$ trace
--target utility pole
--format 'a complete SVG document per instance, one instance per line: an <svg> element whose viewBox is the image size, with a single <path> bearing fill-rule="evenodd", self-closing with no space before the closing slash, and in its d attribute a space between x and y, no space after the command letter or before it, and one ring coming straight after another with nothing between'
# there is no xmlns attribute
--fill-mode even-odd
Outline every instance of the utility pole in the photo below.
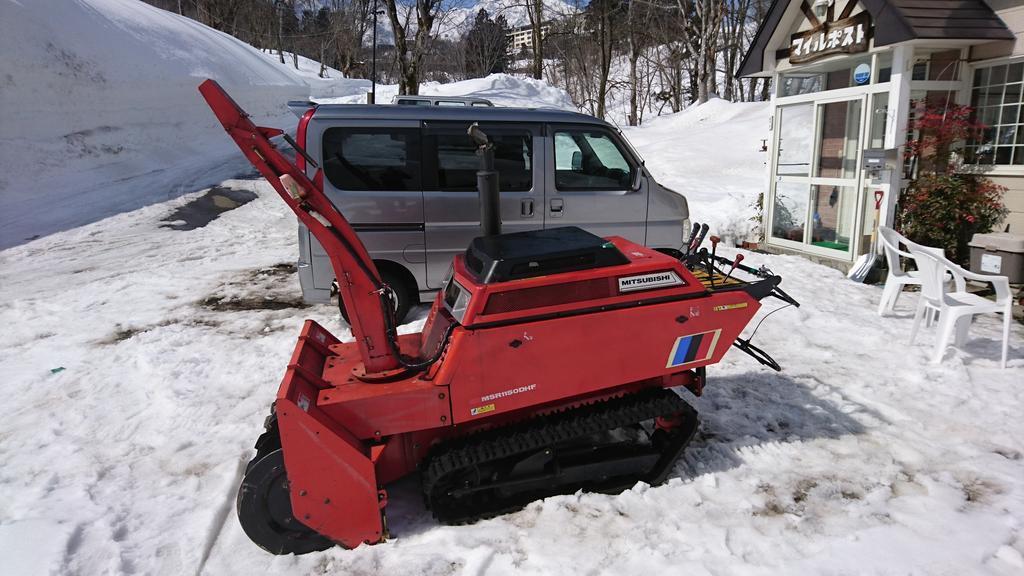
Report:
<svg viewBox="0 0 1024 576"><path fill-rule="evenodd" d="M377 33L377 23L378 9L377 0L374 0L373 9L372 55L371 74L371 92L369 96L369 104L375 104L376 69Z"/></svg>
<svg viewBox="0 0 1024 576"><path fill-rule="evenodd" d="M277 40L277 44L279 60L281 64L285 63L283 52L283 17L285 6L284 0L275 0L275 4L277 9L278 15Z"/></svg>

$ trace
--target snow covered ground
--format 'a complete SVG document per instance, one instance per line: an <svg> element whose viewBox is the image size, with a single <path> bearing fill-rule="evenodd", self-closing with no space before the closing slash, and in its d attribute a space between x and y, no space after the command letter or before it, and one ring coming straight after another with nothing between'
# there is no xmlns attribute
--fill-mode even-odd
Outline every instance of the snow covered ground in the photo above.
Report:
<svg viewBox="0 0 1024 576"><path fill-rule="evenodd" d="M762 325L755 340L771 351L786 369L776 375L736 352L712 369L705 396L691 399L703 415L701 430L666 486L641 486L617 496L582 494L546 499L517 513L467 526L439 527L421 506L414 478L392 487L388 521L395 538L385 544L297 557L270 557L249 542L238 526L233 504L237 484L304 317L314 318L341 336L349 335L330 306L302 307L293 267L295 220L264 182L231 179L210 193L218 207L249 194L256 198L202 225L178 210L203 195L196 192L0 252L1 371L8 405L0 430L0 555L11 574L308 574L619 574L659 572L705 574L1017 574L1024 568L1024 425L1020 416L1024 398L1024 330L1014 324L1009 368L998 370L997 324L987 317L976 324L966 351L951 351L939 367L925 362L934 334L926 331L918 345L908 345L911 297L905 297L896 317L881 319L873 313L881 289L848 282L841 274L799 258L748 254L749 262L768 262L803 306L778 312ZM758 114L744 106L713 104L715 117L668 118L629 134L666 185L688 190L724 170L738 137L717 116ZM674 173L660 143L670 138L676 146L696 149ZM690 198L694 218L715 211L712 190ZM761 167L753 161L739 177L756 183ZM406 330L422 322L423 308Z"/></svg>
<svg viewBox="0 0 1024 576"><path fill-rule="evenodd" d="M926 329L915 346L908 344L912 295L904 296L894 318L874 315L880 288L851 283L840 273L796 257L747 254L748 263L766 263L785 278L784 287L804 305L779 311L761 325L755 339L781 362L785 371L774 374L734 351L709 371L709 384L702 399L683 393L703 415L699 434L665 486L638 486L618 496L579 494L538 501L519 512L467 526L439 527L422 507L414 477L389 487L390 542L349 551L335 549L300 557L271 557L249 542L238 525L233 505L239 480L304 318L313 318L345 339L350 335L332 307L302 305L295 270L295 219L266 183L248 178L224 179L249 170L220 129L193 109L169 108L163 118L225 153L225 164L205 174L187 149L153 179L129 172L140 199L109 183L108 151L48 167L31 189L46 211L66 212L51 199L57 183L77 177L109 188L121 213L0 251L0 386L8 406L0 423L0 571L4 574L584 574L1024 574L1024 329L1013 324L1009 367L998 369L998 325L993 318L978 319L965 350L950 350L941 366L926 363L935 332ZM688 196L693 219L711 222L713 232L741 239L747 233L752 201L764 184L760 139L768 132L764 105L713 102L626 132L660 182ZM1 124L4 170L13 169L8 145L43 152L90 116L111 127L96 99L111 92L93 86L90 64L113 56L88 53L101 40L78 31L44 61L14 53L44 67L72 63L32 77L41 109L57 105L45 91L50 81L76 105L66 119L45 125L49 140L8 139L8 113ZM106 34L138 34L140 51L185 30L177 17L155 15L142 3L84 0L60 5L2 0L1 45L52 24L37 15L101 19ZM459 85L427 86L425 93L485 95L499 103L567 107L564 93L540 84L496 76ZM268 79L281 74L286 91L313 66L304 60L298 77L267 54L244 50L235 54L265 87L250 106L287 100ZM11 193L28 183L0 192L2 231L14 230L26 206ZM117 129L130 143L154 134L151 108L143 115ZM219 183L215 188L151 203L166 189L199 179ZM102 214L87 201L100 195L83 187L73 204L93 221ZM102 131L82 135L84 150L113 143L95 139ZM402 331L417 329L426 314L422 306ZM11 82L0 73L0 98L9 98ZM175 73L193 79L205 70L179 67ZM8 14L32 16L11 27ZM291 117L270 125L291 126Z"/></svg>

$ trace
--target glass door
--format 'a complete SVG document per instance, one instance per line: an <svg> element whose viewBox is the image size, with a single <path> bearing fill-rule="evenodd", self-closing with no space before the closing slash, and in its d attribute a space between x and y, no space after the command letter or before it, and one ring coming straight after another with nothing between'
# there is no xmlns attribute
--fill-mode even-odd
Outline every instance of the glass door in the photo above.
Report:
<svg viewBox="0 0 1024 576"><path fill-rule="evenodd" d="M858 98L825 102L812 102L783 106L778 109L777 156L771 218L771 243L826 255L850 258L856 220L863 107L863 96Z"/></svg>

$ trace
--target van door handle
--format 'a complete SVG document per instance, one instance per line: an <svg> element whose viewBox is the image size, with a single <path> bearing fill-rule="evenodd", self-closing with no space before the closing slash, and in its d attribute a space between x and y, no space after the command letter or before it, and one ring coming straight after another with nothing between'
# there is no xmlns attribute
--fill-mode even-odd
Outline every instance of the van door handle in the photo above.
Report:
<svg viewBox="0 0 1024 576"><path fill-rule="evenodd" d="M550 202L550 210L552 217L559 218L557 217L562 217L563 213L564 203L563 199L559 198L553 198Z"/></svg>
<svg viewBox="0 0 1024 576"><path fill-rule="evenodd" d="M532 198L528 198L521 201L521 216L525 218L533 217L534 213L534 202Z"/></svg>

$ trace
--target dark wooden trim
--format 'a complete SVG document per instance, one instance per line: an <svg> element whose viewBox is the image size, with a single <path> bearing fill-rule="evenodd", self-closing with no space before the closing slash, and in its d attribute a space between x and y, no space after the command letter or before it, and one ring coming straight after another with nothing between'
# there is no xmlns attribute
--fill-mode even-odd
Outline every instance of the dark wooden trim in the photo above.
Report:
<svg viewBox="0 0 1024 576"><path fill-rule="evenodd" d="M840 20L845 19L851 16L853 10L857 4L857 0L849 0L841 13L839 17Z"/></svg>
<svg viewBox="0 0 1024 576"><path fill-rule="evenodd" d="M821 24L814 13L810 6L807 4L806 0L801 0L801 10L805 16L808 20L812 28L818 28Z"/></svg>

